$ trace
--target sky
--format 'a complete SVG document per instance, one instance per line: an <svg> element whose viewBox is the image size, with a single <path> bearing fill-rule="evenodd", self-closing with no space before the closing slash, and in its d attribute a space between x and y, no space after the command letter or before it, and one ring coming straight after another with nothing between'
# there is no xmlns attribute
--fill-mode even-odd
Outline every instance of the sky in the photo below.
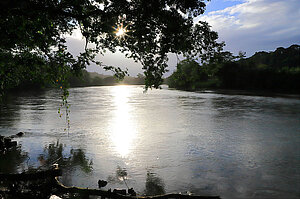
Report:
<svg viewBox="0 0 300 199"><path fill-rule="evenodd" d="M247 57L252 56L255 52L262 51L273 51L278 47L288 47L293 44L300 44L300 0L212 0L207 3L206 10L204 14L194 19L195 22L202 21L208 22L213 30L218 32L219 36L219 42L224 41L226 44L225 49L236 54L240 51L246 52ZM108 52L103 56L97 56L104 64L116 66L123 68L127 68L131 77L143 72L140 64L130 59L126 59L122 53L118 52L114 54ZM71 52L75 54L83 50L84 42L79 33L75 33L67 39L68 43L68 47ZM168 76L176 69L177 59L175 55L169 54L168 68L170 72L166 73L165 76ZM104 74L109 74L99 67L91 65L86 68L91 72L96 72Z"/></svg>

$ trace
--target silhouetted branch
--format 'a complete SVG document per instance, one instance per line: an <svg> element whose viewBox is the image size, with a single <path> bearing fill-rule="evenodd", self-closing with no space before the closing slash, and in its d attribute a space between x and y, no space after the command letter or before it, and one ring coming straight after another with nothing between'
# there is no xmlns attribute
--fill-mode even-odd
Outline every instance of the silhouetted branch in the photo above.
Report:
<svg viewBox="0 0 300 199"><path fill-rule="evenodd" d="M94 195L101 196L106 198L119 199L167 199L171 198L182 199L220 199L220 197L218 196L201 196L189 195L173 194L169 194L154 196L136 196L122 195L109 191L105 191L96 189L92 189L76 187L68 187L59 182L59 181L56 177L57 184L57 188L61 191L59 192L70 193L77 193L85 195Z"/></svg>
<svg viewBox="0 0 300 199"><path fill-rule="evenodd" d="M86 196L91 195L101 196L102 198L123 199L167 199L171 198L182 199L220 199L220 196L201 196L189 195L173 194L169 194L154 196L137 196L123 195L109 191L106 191L97 189L93 189L77 187L73 186L74 187L69 187L64 185L58 180L58 176L62 176L62 171L59 169L54 169L50 170L44 171L39 171L34 173L30 173L10 174L0 174L0 180L17 181L25 181L43 179L50 178L54 179L50 185L57 189L56 193L52 194L63 193L75 193Z"/></svg>

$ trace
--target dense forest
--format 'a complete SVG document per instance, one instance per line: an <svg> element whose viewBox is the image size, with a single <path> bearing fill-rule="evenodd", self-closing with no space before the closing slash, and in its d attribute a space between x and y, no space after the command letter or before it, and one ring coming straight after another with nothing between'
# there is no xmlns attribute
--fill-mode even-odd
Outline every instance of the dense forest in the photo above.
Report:
<svg viewBox="0 0 300 199"><path fill-rule="evenodd" d="M234 56L229 52L221 52L217 54L208 62L201 65L196 61L187 59L178 63L176 71L171 76L167 78L167 83L170 87L183 90L198 90L208 88L236 89L249 90L264 90L280 92L300 93L300 45L293 45L287 48L280 47L271 52L257 52L252 56L248 58L244 58L245 53L240 53L239 56Z"/></svg>
<svg viewBox="0 0 300 199"><path fill-rule="evenodd" d="M138 74L137 77L125 76L124 79L120 80L118 79L114 76L99 74L95 72L88 72L84 69L82 73L79 77L75 75L69 76L68 81L70 85L70 87L75 87L94 86L108 86L121 84L132 85L144 85L145 76L141 74Z"/></svg>
<svg viewBox="0 0 300 199"><path fill-rule="evenodd" d="M79 74L71 74L67 77L66 82L68 88L71 87L76 87L99 86L103 86L126 85L144 85L145 83L145 76L139 73L136 77L128 76L123 77L125 78L119 79L115 76L109 75L105 75L94 72L89 72L85 70L81 70L83 71L78 75ZM56 85L45 81L44 77L42 74L41 77L34 79L29 78L21 84L18 85L10 89L10 91L29 90L41 90L47 88L56 88Z"/></svg>

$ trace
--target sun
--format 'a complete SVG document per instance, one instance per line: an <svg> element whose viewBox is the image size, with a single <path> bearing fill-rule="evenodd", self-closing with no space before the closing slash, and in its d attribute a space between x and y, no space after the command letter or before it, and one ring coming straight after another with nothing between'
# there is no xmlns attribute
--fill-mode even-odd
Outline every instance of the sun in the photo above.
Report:
<svg viewBox="0 0 300 199"><path fill-rule="evenodd" d="M120 40L125 38L125 36L127 36L128 29L127 31L126 27L123 27L123 24L121 24L116 27L118 28L115 28L115 32L114 32L116 36L117 39Z"/></svg>
<svg viewBox="0 0 300 199"><path fill-rule="evenodd" d="M118 30L117 28L116 36L119 37L123 36L125 33L126 35L126 33L125 29L121 28L119 28Z"/></svg>

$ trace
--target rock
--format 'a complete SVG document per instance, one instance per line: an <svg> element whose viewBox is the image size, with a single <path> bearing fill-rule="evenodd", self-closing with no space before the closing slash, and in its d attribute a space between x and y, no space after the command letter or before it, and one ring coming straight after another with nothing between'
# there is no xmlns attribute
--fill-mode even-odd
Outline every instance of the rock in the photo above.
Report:
<svg viewBox="0 0 300 199"><path fill-rule="evenodd" d="M98 180L98 187L101 188L106 186L107 185L107 181L103 180Z"/></svg>
<svg viewBox="0 0 300 199"><path fill-rule="evenodd" d="M9 138L5 137L4 139L4 143L6 147L8 146L11 141L11 138Z"/></svg>
<svg viewBox="0 0 300 199"><path fill-rule="evenodd" d="M11 148L12 147L17 146L17 141L13 141L9 142L6 146L7 148Z"/></svg>
<svg viewBox="0 0 300 199"><path fill-rule="evenodd" d="M0 139L0 151L1 151L5 148L4 145L4 141Z"/></svg>
<svg viewBox="0 0 300 199"><path fill-rule="evenodd" d="M17 146L17 142L15 141L11 141L13 140L9 137L0 136L0 151L6 152L5 151L12 147Z"/></svg>
<svg viewBox="0 0 300 199"><path fill-rule="evenodd" d="M4 149L4 137L2 136L0 136L0 150Z"/></svg>
<svg viewBox="0 0 300 199"><path fill-rule="evenodd" d="M26 133L22 132L20 132L16 134L19 138L20 137L24 135Z"/></svg>
<svg viewBox="0 0 300 199"><path fill-rule="evenodd" d="M113 192L114 193L122 195L126 195L126 189L114 189Z"/></svg>
<svg viewBox="0 0 300 199"><path fill-rule="evenodd" d="M136 196L136 192L132 189L134 188L130 188L129 190L128 188L128 194L130 194L132 196Z"/></svg>

